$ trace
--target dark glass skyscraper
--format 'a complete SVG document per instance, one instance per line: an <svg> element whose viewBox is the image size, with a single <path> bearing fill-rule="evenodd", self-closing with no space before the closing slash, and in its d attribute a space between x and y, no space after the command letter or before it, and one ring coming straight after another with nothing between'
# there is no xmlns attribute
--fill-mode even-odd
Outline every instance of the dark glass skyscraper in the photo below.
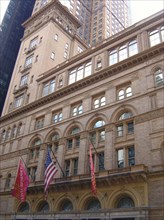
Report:
<svg viewBox="0 0 164 220"><path fill-rule="evenodd" d="M30 17L32 10L34 6L35 0L10 0L10 2L7 9L0 28L0 63L1 61L0 68L0 114L1 114L6 95L8 88L8 87L12 74L15 63L19 49L21 41L20 41L23 36L24 29L21 25L22 23Z"/></svg>

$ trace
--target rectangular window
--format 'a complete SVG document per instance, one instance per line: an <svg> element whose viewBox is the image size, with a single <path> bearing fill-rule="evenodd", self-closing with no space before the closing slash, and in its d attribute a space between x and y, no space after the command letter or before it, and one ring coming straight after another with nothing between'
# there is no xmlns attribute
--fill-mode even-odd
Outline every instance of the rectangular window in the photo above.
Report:
<svg viewBox="0 0 164 220"><path fill-rule="evenodd" d="M73 174L76 175L78 174L78 158L74 158L76 159L73 159Z"/></svg>
<svg viewBox="0 0 164 220"><path fill-rule="evenodd" d="M22 75L20 83L20 87L26 85L27 85L28 79L28 74L27 74L23 76Z"/></svg>
<svg viewBox="0 0 164 220"><path fill-rule="evenodd" d="M66 176L70 176L70 160L66 160L68 161L65 161L65 174Z"/></svg>
<svg viewBox="0 0 164 220"><path fill-rule="evenodd" d="M132 166L135 165L135 155L134 146L132 146L128 148L128 166Z"/></svg>
<svg viewBox="0 0 164 220"><path fill-rule="evenodd" d="M123 125L119 125L118 127L117 125L117 135L118 137L122 137L123 135Z"/></svg>
<svg viewBox="0 0 164 220"><path fill-rule="evenodd" d="M67 147L68 149L72 149L73 145L73 139L69 139L68 141L67 139Z"/></svg>
<svg viewBox="0 0 164 220"><path fill-rule="evenodd" d="M26 58L24 67L26 68L32 65L33 55L30 56Z"/></svg>
<svg viewBox="0 0 164 220"><path fill-rule="evenodd" d="M50 57L53 61L55 58L55 54L56 53L52 52Z"/></svg>
<svg viewBox="0 0 164 220"><path fill-rule="evenodd" d="M58 41L58 35L56 34L55 33L54 40Z"/></svg>
<svg viewBox="0 0 164 220"><path fill-rule="evenodd" d="M104 170L104 152L98 154L99 162L99 171Z"/></svg>
<svg viewBox="0 0 164 220"><path fill-rule="evenodd" d="M116 50L115 50L111 52L109 56L109 65L112 65L118 62L118 55Z"/></svg>
<svg viewBox="0 0 164 220"><path fill-rule="evenodd" d="M22 106L23 104L24 95L22 95L15 98L15 108Z"/></svg>
<svg viewBox="0 0 164 220"><path fill-rule="evenodd" d="M133 122L129 122L128 124L127 122L128 134L130 134L134 133L134 126Z"/></svg>
<svg viewBox="0 0 164 220"><path fill-rule="evenodd" d="M55 80L52 80L48 82L43 85L43 88L42 97L47 96L49 94L53 93L55 90Z"/></svg>
<svg viewBox="0 0 164 220"><path fill-rule="evenodd" d="M38 129L43 128L44 124L44 117L43 117L36 119L35 124L35 129Z"/></svg>
<svg viewBox="0 0 164 220"><path fill-rule="evenodd" d="M36 47L38 42L38 37L35 38L30 41L30 45L29 48L31 49Z"/></svg>
<svg viewBox="0 0 164 220"><path fill-rule="evenodd" d="M120 168L124 167L124 150L123 149L119 149L117 152L117 160L118 168Z"/></svg>
<svg viewBox="0 0 164 220"><path fill-rule="evenodd" d="M92 63L90 62L88 62L84 64L79 66L79 67L76 68L71 71L69 75L69 84L71 84L88 76L92 74L91 73Z"/></svg>

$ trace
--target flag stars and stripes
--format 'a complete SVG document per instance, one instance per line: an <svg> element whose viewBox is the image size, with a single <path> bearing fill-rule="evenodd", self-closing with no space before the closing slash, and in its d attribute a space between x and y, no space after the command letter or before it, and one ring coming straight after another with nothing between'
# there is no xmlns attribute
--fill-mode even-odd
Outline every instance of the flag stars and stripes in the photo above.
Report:
<svg viewBox="0 0 164 220"><path fill-rule="evenodd" d="M50 154L49 150L48 150L46 158L45 167L45 177L44 184L44 188L45 194L49 186L52 179L58 170L56 166L52 160Z"/></svg>

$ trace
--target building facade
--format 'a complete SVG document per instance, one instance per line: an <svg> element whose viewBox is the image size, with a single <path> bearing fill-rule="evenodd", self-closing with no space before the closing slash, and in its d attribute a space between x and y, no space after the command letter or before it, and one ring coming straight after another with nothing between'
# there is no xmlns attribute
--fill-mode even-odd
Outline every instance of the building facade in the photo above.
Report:
<svg viewBox="0 0 164 220"><path fill-rule="evenodd" d="M20 41L23 36L24 29L21 25L24 21L28 19L31 15L35 1L34 0L24 1L26 2L20 1L10 0L8 7L1 25L0 26L0 46L1 44L0 57L1 62L0 71L0 114L1 114L3 106L7 92L11 77L20 46Z"/></svg>
<svg viewBox="0 0 164 220"><path fill-rule="evenodd" d="M78 30L78 34L87 44L94 45L111 36L128 27L129 17L129 1L127 0L122 1L118 0L64 0L60 0L61 3L66 6L71 13L80 21L82 25ZM53 0L37 0L34 7L33 14L40 10L40 8L44 7Z"/></svg>
<svg viewBox="0 0 164 220"><path fill-rule="evenodd" d="M80 22L58 1L52 1L36 13L24 23L25 31L20 50L16 63L0 123L1 145L1 161L0 174L1 180L0 191L1 199L0 212L1 219L56 219L137 220L162 220L164 215L163 204L164 179L163 175L164 139L163 126L164 104L163 99L164 65L163 61L164 41L163 11L156 14L132 26L97 45L89 48L76 35ZM20 156L26 164L31 180L28 188L26 202L22 203L10 195L13 188L18 163ZM44 196L44 166L46 154L48 148L52 150L52 158L59 170L50 184L47 201ZM89 147L91 143L94 147L92 151L95 168L97 194L93 195L91 191L91 179L89 165ZM60 168L55 158L59 161Z"/></svg>

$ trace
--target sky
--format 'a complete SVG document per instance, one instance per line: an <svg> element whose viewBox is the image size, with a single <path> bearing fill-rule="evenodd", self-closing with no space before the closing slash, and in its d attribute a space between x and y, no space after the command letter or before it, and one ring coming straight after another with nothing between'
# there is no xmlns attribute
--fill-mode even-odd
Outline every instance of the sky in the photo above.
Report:
<svg viewBox="0 0 164 220"><path fill-rule="evenodd" d="M164 1L162 0L130 0L131 4L131 12L132 20L131 22L132 24L138 22L138 21L143 19L163 9L164 9ZM5 12L7 7L10 0L0 0L0 23L1 23ZM23 1L25 0L21 0ZM82 0L84 1L86 0Z"/></svg>

